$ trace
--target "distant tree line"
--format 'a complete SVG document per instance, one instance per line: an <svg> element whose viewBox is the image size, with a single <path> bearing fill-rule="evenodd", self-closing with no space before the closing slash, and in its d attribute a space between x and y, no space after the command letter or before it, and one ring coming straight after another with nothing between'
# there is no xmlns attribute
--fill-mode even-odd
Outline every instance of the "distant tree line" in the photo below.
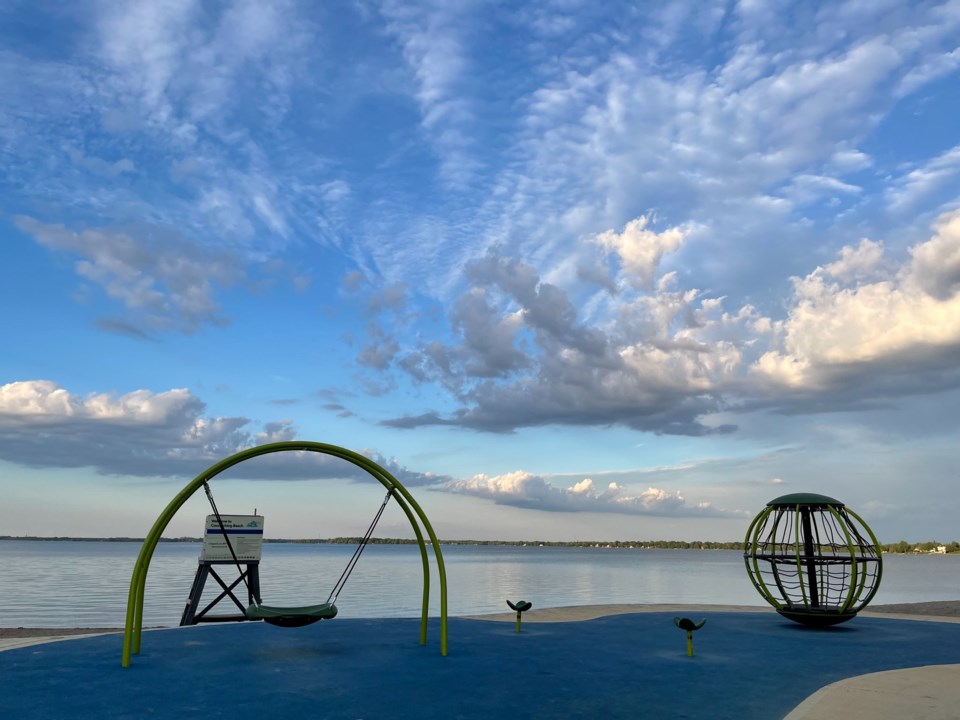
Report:
<svg viewBox="0 0 960 720"><path fill-rule="evenodd" d="M648 540L578 540L574 541L522 540L441 540L442 545L509 546L559 547L580 548L718 550L743 550L743 541L729 542L708 541ZM947 543L932 541L913 543L902 540L896 543L880 545L883 552L896 554L933 553L943 546L947 554L960 553L960 543L954 541ZM0 540L67 541L106 542L143 542L144 538L124 537L94 538L17 536L0 535ZM299 539L265 538L263 543L329 544L356 545L363 539L358 536L321 539ZM380 545L415 545L417 540L404 538L371 538L368 543ZM161 542L203 542L201 537L179 537L175 538L161 538Z"/></svg>
<svg viewBox="0 0 960 720"><path fill-rule="evenodd" d="M912 553L931 553L936 551L940 547L944 547L947 554L960 553L960 543L954 541L947 543L942 543L938 541L930 541L911 544L904 540L895 543L882 545L883 551L889 553L905 554Z"/></svg>
<svg viewBox="0 0 960 720"><path fill-rule="evenodd" d="M535 540L441 540L442 545L498 546L525 546L628 549L735 549L742 549L742 542L687 541L593 540L561 541ZM338 537L322 540L299 540L290 542L307 542L329 544L358 544L362 537ZM415 544L417 540L390 538L370 538L369 544Z"/></svg>

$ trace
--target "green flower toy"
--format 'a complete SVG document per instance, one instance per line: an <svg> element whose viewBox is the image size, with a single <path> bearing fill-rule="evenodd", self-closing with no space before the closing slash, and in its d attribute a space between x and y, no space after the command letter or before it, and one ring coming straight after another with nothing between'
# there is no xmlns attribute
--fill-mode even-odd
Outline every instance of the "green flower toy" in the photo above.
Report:
<svg viewBox="0 0 960 720"><path fill-rule="evenodd" d="M693 632L702 628L706 621L707 620L703 620L698 624L687 618L675 617L674 620L675 625L686 632L687 650L687 656L690 657L694 656L693 649Z"/></svg>
<svg viewBox="0 0 960 720"><path fill-rule="evenodd" d="M521 630L521 614L532 607L532 603L522 600L514 603L507 599L507 603L510 608L516 611L516 631L518 634Z"/></svg>

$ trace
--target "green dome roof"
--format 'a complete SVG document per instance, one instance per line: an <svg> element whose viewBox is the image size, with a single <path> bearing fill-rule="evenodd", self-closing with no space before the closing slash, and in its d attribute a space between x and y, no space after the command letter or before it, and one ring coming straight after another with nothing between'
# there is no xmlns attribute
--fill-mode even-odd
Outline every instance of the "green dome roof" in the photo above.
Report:
<svg viewBox="0 0 960 720"><path fill-rule="evenodd" d="M767 505L772 507L785 506L805 505L810 506L824 506L843 507L844 503L830 497L824 495L813 493L794 493L779 497L768 502Z"/></svg>

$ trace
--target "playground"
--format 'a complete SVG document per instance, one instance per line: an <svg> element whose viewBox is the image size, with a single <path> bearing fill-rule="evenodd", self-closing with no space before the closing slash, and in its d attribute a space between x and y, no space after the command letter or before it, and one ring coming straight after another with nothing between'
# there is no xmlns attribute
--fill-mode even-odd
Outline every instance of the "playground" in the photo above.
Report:
<svg viewBox="0 0 960 720"><path fill-rule="evenodd" d="M318 443L292 442L257 447L217 463L188 484L164 509L144 542L131 579L124 632L26 646L0 653L0 674L6 691L0 695L0 717L80 719L242 717L351 719L364 718L648 718L779 719L826 685L870 673L960 663L960 623L870 616L852 622L793 622L783 608L739 612L721 607L600 608L594 615L575 608L538 610L525 600L507 601L514 614L496 618L448 618L446 581L441 547L425 513L405 488L380 466L348 450ZM263 532L259 516L224 516L218 509L207 482L224 470L251 457L290 450L335 455L368 471L388 493L327 601L308 607L266 607L258 595L256 538ZM336 619L335 600L391 498L402 508L417 538L423 566L422 612L418 619ZM167 524L184 502L203 487L212 509L196 581L180 628L157 630L143 629L144 589L151 556ZM853 546L849 530L842 541L816 542L831 549L826 570L814 568L814 552L775 553L773 580L753 579L762 592L773 581L783 590L799 587L805 621L810 613L856 616L855 600L879 581L880 558ZM831 498L808 496L809 512L792 497L773 508L798 508L798 520L773 523L813 546L808 527L818 531L812 511L843 521L842 505ZM235 621L199 624L208 609L199 607L200 587L210 573L242 613ZM428 616L431 556L438 568L440 616ZM239 576L230 586L218 577L215 567L234 566ZM835 548L850 549L849 560L838 555ZM822 598L841 598L833 606L818 602ZM759 548L784 546L782 538ZM233 591L248 596L246 608Z"/></svg>
<svg viewBox="0 0 960 720"><path fill-rule="evenodd" d="M692 619L708 621L695 635L694 656L687 656L684 633L674 624L675 613L657 612L616 615L578 622L531 622L526 619L519 634L512 623L451 617L449 654L440 655L438 621L429 622L427 646L418 644L419 619L340 619L291 630L254 622L145 631L142 653L128 669L118 662L122 636L114 634L25 647L0 653L0 672L5 690L0 696L0 716L28 720L68 716L76 719L242 717L287 718L589 718L782 718L808 696L827 684L866 673L936 664L960 663L960 624L866 617L829 629L810 629L769 612L689 612Z"/></svg>

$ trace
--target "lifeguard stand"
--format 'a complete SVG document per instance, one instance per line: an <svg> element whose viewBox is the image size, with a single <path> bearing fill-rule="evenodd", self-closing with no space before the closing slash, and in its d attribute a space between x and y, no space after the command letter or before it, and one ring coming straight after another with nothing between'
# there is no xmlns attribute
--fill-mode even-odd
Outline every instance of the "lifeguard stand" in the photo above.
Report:
<svg viewBox="0 0 960 720"><path fill-rule="evenodd" d="M223 528L221 528L216 515L207 515L203 545L195 578L179 626L193 625L203 622L247 621L246 609L249 604L260 603L259 565L263 538L264 517L259 515L222 515ZM219 595L198 611L206 580L212 576L222 589ZM207 614L226 597L230 599L239 610L240 614ZM215 570L216 565L227 565L240 569L240 575L229 584ZM241 603L234 591L246 578L247 603ZM230 545L225 541L224 532L230 536Z"/></svg>

